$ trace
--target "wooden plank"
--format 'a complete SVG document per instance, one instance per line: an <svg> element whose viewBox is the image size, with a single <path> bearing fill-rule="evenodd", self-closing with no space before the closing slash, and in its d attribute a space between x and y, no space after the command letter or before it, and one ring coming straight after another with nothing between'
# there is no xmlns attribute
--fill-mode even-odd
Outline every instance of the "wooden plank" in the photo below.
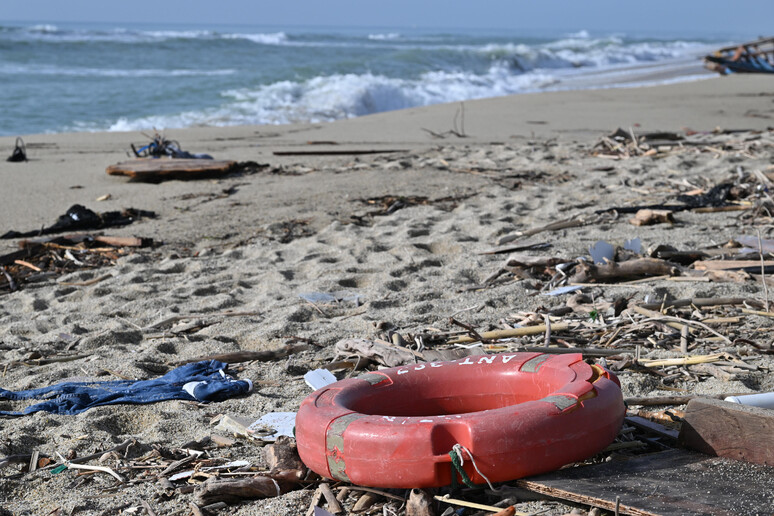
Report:
<svg viewBox="0 0 774 516"><path fill-rule="evenodd" d="M237 162L228 160L184 159L171 159L165 158L147 159L136 159L118 163L107 167L106 171L108 175L126 176L136 181L155 182L176 179L196 179L218 177L232 172L236 166Z"/></svg>
<svg viewBox="0 0 774 516"><path fill-rule="evenodd" d="M625 419L626 422L641 429L652 433L658 436L676 440L678 439L678 431L666 427L660 424L638 416L626 416Z"/></svg>
<svg viewBox="0 0 774 516"><path fill-rule="evenodd" d="M638 516L683 516L700 515L727 516L743 514L771 514L771 508L774 504L774 492L770 487L774 481L774 469L705 455L682 450L670 450L599 464L565 469L543 475L517 480L516 484L520 487L549 496L611 511L616 510L616 498L620 497L619 513Z"/></svg>
<svg viewBox="0 0 774 516"><path fill-rule="evenodd" d="M747 272L756 272L760 273L762 265L767 273L774 270L774 261L765 261L761 264L761 260L711 260L707 261L698 261L693 263L693 268L697 270L743 270Z"/></svg>
<svg viewBox="0 0 774 516"><path fill-rule="evenodd" d="M679 437L680 443L687 447L707 454L772 466L774 462L774 442L771 438L774 434L774 410L742 405L721 400L696 398L688 403L685 413L685 421L682 426Z"/></svg>

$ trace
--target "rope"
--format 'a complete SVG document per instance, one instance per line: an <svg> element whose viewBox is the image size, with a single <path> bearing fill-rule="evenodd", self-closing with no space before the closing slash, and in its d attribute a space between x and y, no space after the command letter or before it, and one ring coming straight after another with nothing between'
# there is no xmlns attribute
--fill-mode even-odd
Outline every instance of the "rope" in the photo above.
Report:
<svg viewBox="0 0 774 516"><path fill-rule="evenodd" d="M459 473L463 483L470 488L474 488L478 487L471 480L467 473L463 468L464 462L465 460L463 456L462 451L466 452L475 470L486 482L491 490L497 493L499 490L495 488L486 476L480 471L470 450L457 442L449 453L451 458L452 468L452 488L454 491L457 487L457 480L455 472Z"/></svg>

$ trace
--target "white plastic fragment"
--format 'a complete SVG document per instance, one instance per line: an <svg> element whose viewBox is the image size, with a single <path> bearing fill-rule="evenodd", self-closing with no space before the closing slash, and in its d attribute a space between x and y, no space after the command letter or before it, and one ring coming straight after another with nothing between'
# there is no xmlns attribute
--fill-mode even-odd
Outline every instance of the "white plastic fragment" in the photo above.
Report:
<svg viewBox="0 0 774 516"><path fill-rule="evenodd" d="M226 433L247 437L253 437L251 431L247 428L250 424L249 420L245 418L237 416L225 415L220 419L215 429Z"/></svg>
<svg viewBox="0 0 774 516"><path fill-rule="evenodd" d="M308 372L304 375L304 379L307 385L314 390L317 390L337 381L336 377L328 370L319 368Z"/></svg>
<svg viewBox="0 0 774 516"><path fill-rule="evenodd" d="M552 296L557 296L581 290L584 286L577 285L573 286L565 286L557 288L549 292L545 293L545 295Z"/></svg>
<svg viewBox="0 0 774 516"><path fill-rule="evenodd" d="M254 437L264 441L268 441L273 442L278 437L282 435L294 437L294 432L296 412L272 412L264 415L249 426L247 430L253 433ZM265 432L268 428L272 432L267 435Z"/></svg>
<svg viewBox="0 0 774 516"><path fill-rule="evenodd" d="M729 396L725 398L725 401L735 403L762 408L774 409L774 392L766 392L768 393L763 393L747 395L733 396Z"/></svg>

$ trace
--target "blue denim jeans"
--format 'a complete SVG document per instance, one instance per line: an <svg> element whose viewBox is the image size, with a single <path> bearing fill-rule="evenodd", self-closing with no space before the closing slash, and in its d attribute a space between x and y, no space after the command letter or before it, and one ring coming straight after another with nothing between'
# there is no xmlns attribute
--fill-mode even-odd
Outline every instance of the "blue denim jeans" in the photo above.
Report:
<svg viewBox="0 0 774 516"><path fill-rule="evenodd" d="M250 380L236 380L224 374L228 364L213 360L187 364L177 368L157 379L136 381L76 382L64 382L52 386L15 392L0 388L0 400L45 400L40 403L29 406L20 412L8 411L0 411L0 415L19 416L41 411L65 415L74 415L97 406L119 404L144 404L175 399L182 400L196 400L204 402L219 401L250 392L253 384Z"/></svg>

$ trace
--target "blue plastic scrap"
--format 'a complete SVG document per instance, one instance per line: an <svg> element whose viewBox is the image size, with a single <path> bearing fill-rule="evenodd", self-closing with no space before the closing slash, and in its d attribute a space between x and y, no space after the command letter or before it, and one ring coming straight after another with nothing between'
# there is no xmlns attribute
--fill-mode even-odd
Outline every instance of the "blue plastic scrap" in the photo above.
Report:
<svg viewBox="0 0 774 516"><path fill-rule="evenodd" d="M156 379L132 381L78 382L65 382L42 388L19 391L10 391L0 388L0 401L45 400L40 403L29 406L20 412L0 410L0 415L13 416L27 415L40 411L63 415L75 415L97 406L120 404L145 404L170 400L182 400L208 402L216 402L247 393L252 390L252 382L248 380L236 380L226 374L227 364L216 360L210 360L187 364L177 368Z"/></svg>

